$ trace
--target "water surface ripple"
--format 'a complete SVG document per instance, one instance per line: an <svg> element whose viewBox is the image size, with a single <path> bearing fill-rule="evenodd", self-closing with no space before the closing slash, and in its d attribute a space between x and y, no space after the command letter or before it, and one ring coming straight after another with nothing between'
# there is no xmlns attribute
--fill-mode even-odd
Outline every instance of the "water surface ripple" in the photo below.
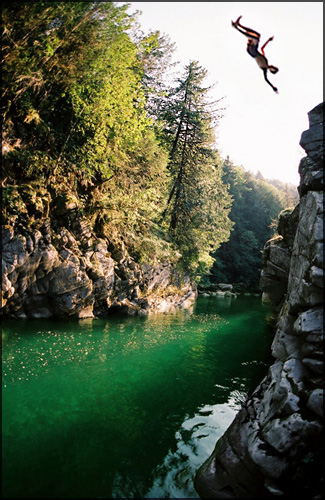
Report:
<svg viewBox="0 0 325 500"><path fill-rule="evenodd" d="M266 310L258 297L223 298L199 298L193 310L164 314L154 314L147 317L111 317L104 319L65 321L43 320L8 320L3 322L2 403L3 442L2 481L4 498L198 498L193 486L193 474L211 453L217 440L231 423L247 393L253 389L265 373L270 360L271 333L265 323Z"/></svg>

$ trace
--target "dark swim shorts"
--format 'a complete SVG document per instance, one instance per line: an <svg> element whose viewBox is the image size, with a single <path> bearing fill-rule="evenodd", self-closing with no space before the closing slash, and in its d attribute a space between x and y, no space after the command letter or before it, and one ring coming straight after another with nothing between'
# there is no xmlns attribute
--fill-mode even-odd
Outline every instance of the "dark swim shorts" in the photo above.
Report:
<svg viewBox="0 0 325 500"><path fill-rule="evenodd" d="M247 48L247 52L253 57L255 58L256 57L259 55L258 50L258 42L252 41L253 42L248 42Z"/></svg>

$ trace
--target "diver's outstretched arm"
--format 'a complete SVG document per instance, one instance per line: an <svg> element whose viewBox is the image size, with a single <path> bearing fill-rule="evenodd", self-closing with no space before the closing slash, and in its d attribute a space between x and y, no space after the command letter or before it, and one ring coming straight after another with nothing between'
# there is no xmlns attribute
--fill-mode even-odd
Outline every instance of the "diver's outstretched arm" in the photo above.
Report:
<svg viewBox="0 0 325 500"><path fill-rule="evenodd" d="M264 44L261 48L261 52L265 57L264 50L264 49L268 43L274 39L273 35L272 37L269 38Z"/></svg>

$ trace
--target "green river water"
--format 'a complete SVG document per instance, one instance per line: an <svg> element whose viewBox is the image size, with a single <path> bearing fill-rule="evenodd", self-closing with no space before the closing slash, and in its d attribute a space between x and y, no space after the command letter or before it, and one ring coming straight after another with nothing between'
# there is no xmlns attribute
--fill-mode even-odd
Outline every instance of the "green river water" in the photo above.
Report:
<svg viewBox="0 0 325 500"><path fill-rule="evenodd" d="M216 442L233 420L246 394L256 387L271 363L270 350L272 334L265 322L267 312L259 297L241 297L235 298L199 297L192 311L179 311L166 314L152 314L147 317L127 317L113 316L106 319L56 321L52 320L3 320L2 407L2 494L4 498L199 498L193 487L193 477L197 469L213 451Z"/></svg>

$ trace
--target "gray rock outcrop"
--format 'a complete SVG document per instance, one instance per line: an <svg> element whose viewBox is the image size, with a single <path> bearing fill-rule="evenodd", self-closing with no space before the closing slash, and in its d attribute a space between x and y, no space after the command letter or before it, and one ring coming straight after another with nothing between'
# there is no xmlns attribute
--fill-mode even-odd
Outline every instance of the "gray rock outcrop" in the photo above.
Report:
<svg viewBox="0 0 325 500"><path fill-rule="evenodd" d="M81 318L103 316L116 312L132 315L139 314L146 314L151 311L166 311L175 307L191 307L197 295L195 284L191 283L190 278L175 265L169 262L153 264L140 264L130 256L122 240L114 235L99 237L94 231L91 222L78 213L76 202L68 196L60 209L66 215L63 225L49 218L49 198L36 197L34 201L29 200L29 204L21 202L20 221L26 210L24 224L16 222L2 226L2 299L0 311L4 317L20 318L76 317ZM29 187L27 191L31 194L33 190Z"/></svg>
<svg viewBox="0 0 325 500"><path fill-rule="evenodd" d="M323 276L324 272L323 251L324 239L323 230L324 216L323 193L323 103L308 113L310 126L302 135L300 143L308 155L300 161L301 182L299 187L300 201L298 208L281 214L279 225L279 237L267 242L264 251L264 264L261 279L261 287L265 297L271 304L276 324L272 352L275 359L266 376L237 415L230 427L218 442L212 455L200 468L195 479L195 486L201 498L269 498L273 497L314 499L322 498L323 484L323 357Z"/></svg>

